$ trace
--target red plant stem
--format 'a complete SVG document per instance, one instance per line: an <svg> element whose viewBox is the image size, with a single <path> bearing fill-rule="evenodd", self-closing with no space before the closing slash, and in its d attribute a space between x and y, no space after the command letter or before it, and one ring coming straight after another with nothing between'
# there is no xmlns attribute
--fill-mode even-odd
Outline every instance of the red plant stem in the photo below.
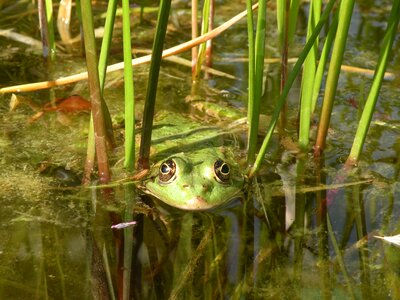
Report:
<svg viewBox="0 0 400 300"><path fill-rule="evenodd" d="M99 176L99 180L102 184L110 182L110 173L108 163L108 158L106 146L106 136L104 114L103 114L101 97L102 97L99 80L95 42L93 26L93 22L83 22L84 38L86 53L86 61L88 73L88 79L92 111L95 139L95 144ZM81 1L82 14L93 19L92 12L91 3L87 1Z"/></svg>

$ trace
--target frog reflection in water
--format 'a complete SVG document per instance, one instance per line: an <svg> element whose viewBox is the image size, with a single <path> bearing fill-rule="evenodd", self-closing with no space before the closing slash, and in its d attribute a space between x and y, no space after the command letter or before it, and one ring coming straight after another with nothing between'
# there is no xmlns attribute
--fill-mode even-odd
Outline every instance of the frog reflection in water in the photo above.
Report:
<svg viewBox="0 0 400 300"><path fill-rule="evenodd" d="M187 210L205 210L224 205L235 199L241 198L244 183L244 179L234 154L240 153L235 147L235 138L232 139L232 134L216 127L202 125L178 115L163 114L154 127L153 132L153 147L157 153L151 159L158 161L151 169L150 175L143 183L142 188L145 193L149 194L171 206Z"/></svg>

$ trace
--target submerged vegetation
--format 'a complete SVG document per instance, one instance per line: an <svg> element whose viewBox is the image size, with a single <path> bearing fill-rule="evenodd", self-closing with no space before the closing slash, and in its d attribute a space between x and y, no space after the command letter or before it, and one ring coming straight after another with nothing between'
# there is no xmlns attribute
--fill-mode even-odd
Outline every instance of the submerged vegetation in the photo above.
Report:
<svg viewBox="0 0 400 300"><path fill-rule="evenodd" d="M3 132L0 141L4 179L0 181L4 220L0 234L0 261L21 261L22 267L7 277L8 262L0 266L0 298L9 296L12 288L22 296L35 294L37 298L71 298L84 292L84 298L156 299L217 298L335 297L362 298L400 297L396 247L382 244L385 240L397 245L400 191L399 91L397 74L389 72L400 64L396 49L399 39L400 0L358 2L354 0L268 1L179 1L139 2L138 7L130 1L39 1L6 1L0 5L0 42L4 44L0 94L0 113ZM236 186L244 189L241 202L206 212L180 211L141 195L132 184L147 188L140 180L148 176L167 182L185 169L175 161L151 161L170 153L163 146L168 146L181 152L192 147L198 156L213 152L202 149L214 146L213 136L228 136L229 146L217 144L228 157L237 159L233 165L218 159L213 165L216 181L226 185L240 166L242 175L235 174ZM29 264L24 255L34 261L33 279L25 285L23 271ZM194 162L186 168L195 173L208 157ZM35 224L33 238L23 228L29 221ZM91 110L90 121L81 115L65 115ZM69 127L53 122L55 111L58 119ZM171 137L162 136L166 123ZM83 185L76 189L77 173ZM168 196L180 193L171 188ZM177 159L185 160L185 154L178 154ZM172 144L181 137L185 143ZM7 28L7 19L16 28ZM5 105L11 94L10 109ZM31 108L38 112L29 118ZM32 64L40 66L32 73ZM30 149L18 148L30 143ZM369 23L369 17L379 21ZM11 183L20 180L18 187Z"/></svg>

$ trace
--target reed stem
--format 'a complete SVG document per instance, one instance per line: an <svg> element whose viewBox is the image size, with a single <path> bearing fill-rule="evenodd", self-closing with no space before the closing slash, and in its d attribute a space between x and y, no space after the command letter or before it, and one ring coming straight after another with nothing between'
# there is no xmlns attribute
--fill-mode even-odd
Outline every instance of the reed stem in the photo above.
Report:
<svg viewBox="0 0 400 300"><path fill-rule="evenodd" d="M81 7L83 18L83 26L86 54L86 61L88 73L90 96L92 108L93 121L95 136L96 151L100 183L107 183L110 179L110 173L108 163L108 157L106 147L106 136L103 111L102 106L102 96L99 79L94 31L92 9L90 0L81 0Z"/></svg>
<svg viewBox="0 0 400 300"><path fill-rule="evenodd" d="M346 162L349 165L356 165L359 159L367 134L376 104L384 76L390 54L397 31L397 29L400 17L400 0L395 0L393 3L392 8L383 42L375 72L370 92L366 101L364 108L357 130L349 156Z"/></svg>
<svg viewBox="0 0 400 300"><path fill-rule="evenodd" d="M124 166L128 171L133 172L135 165L135 110L134 95L133 72L133 68L131 63L132 59L130 20L130 13L129 0L122 0L123 14L123 42L124 64L125 65L124 72L125 103L125 157Z"/></svg>
<svg viewBox="0 0 400 300"><path fill-rule="evenodd" d="M202 15L202 20L201 35L203 35L208 32L209 32L210 14L211 6L211 0L204 0ZM206 53L206 42L205 42L201 44L200 43L198 54L196 61L195 72L194 70L193 77L193 81L198 81L196 80L200 77L201 67L205 59Z"/></svg>
<svg viewBox="0 0 400 300"><path fill-rule="evenodd" d="M317 56L318 48L318 40L316 40L312 48L305 61L303 72L301 90L300 122L299 131L299 145L302 150L307 150L309 143L309 134L311 119L311 115L312 101L314 81L316 73ZM315 26L319 21L322 2L321 0L312 0L310 6L310 10L308 22L307 35L307 40L311 35Z"/></svg>
<svg viewBox="0 0 400 300"><path fill-rule="evenodd" d="M112 38L113 28L117 5L117 0L110 0L108 4L106 20L105 23L104 34L101 47L98 68L100 89L102 95L103 92L106 75L108 57ZM91 114L87 146L87 152L82 183L86 185L90 183L90 176L94 165L96 152L95 147L94 129L93 120L93 115ZM102 104L102 110L106 113L104 114L105 122L105 127L107 136L107 140L110 145L114 145L115 143L113 133L112 123L108 108L103 98L101 98Z"/></svg>
<svg viewBox="0 0 400 300"><path fill-rule="evenodd" d="M310 38L307 42L299 56L299 57L290 74L280 97L278 100L275 108L265 137L263 143L257 156L254 164L248 173L249 178L253 177L260 167L268 146L271 140L280 112L284 105L288 94L292 85L300 71L303 64L307 56L320 32L322 28L329 19L329 15L336 1L337 0L330 0L326 6L324 11Z"/></svg>
<svg viewBox="0 0 400 300"><path fill-rule="evenodd" d="M317 139L314 148L314 154L316 157L320 156L325 146L326 137L328 129L335 96L344 52L350 23L355 0L349 0L347 1L342 1L340 7L338 28L333 48L331 60L327 77L327 80L321 115L317 133Z"/></svg>
<svg viewBox="0 0 400 300"><path fill-rule="evenodd" d="M143 115L142 130L141 140L138 163L138 169L148 169L149 165L151 138L153 119L158 81L159 71L161 62L163 47L167 26L170 8L171 4L171 0L160 0L160 7L157 22L156 34L155 35L152 52L152 57L149 75L146 98Z"/></svg>
<svg viewBox="0 0 400 300"><path fill-rule="evenodd" d="M249 123L248 146L248 152L247 161L250 166L254 161L257 148L257 138L259 123L259 116L260 104L262 93L262 89L264 65L265 47L266 25L266 0L259 1L256 35L254 43L254 58L249 59L249 63L254 60L253 75L251 85L248 87L254 89L249 96L248 107ZM247 5L248 11L249 13L249 5ZM250 64L249 66L249 74L250 72ZM250 46L250 39L249 44Z"/></svg>

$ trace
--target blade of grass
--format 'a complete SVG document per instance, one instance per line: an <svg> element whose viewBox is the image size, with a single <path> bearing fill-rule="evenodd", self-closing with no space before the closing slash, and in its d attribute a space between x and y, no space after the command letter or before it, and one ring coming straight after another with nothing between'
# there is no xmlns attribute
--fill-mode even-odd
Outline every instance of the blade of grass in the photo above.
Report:
<svg viewBox="0 0 400 300"><path fill-rule="evenodd" d="M289 21L288 36L289 45L291 44L294 38L294 35L296 30L298 13L299 12L300 0L291 0L290 3Z"/></svg>
<svg viewBox="0 0 400 300"><path fill-rule="evenodd" d="M47 24L49 41L50 53L50 57L52 61L55 59L56 51L55 34L53 18L53 4L52 0L46 0L46 10Z"/></svg>
<svg viewBox="0 0 400 300"><path fill-rule="evenodd" d="M112 35L117 5L117 0L110 0L108 5L103 38L101 48L99 62L98 66L100 90L103 95L103 92L106 74L108 56L112 39ZM94 134L93 115L91 114L88 138L87 147L87 153L84 170L84 175L82 181L83 184L86 185L90 183L90 175L93 169L95 158L95 141ZM109 144L113 145L115 144L113 134L112 124L111 117L109 113L108 108L103 98L101 98L102 104L101 102L102 109L105 113L104 117L105 119L105 126L107 137Z"/></svg>
<svg viewBox="0 0 400 300"><path fill-rule="evenodd" d="M262 93L262 89L264 65L265 47L266 25L266 0L262 1L259 1L259 6L258 13L256 34L254 48L254 72L252 80L249 87L254 89L251 94L249 93L248 107L249 113L248 149L247 162L249 165L253 163L255 159L255 155L257 147L257 138L259 123L259 112ZM254 96L251 99L250 96ZM249 44L250 46L250 39Z"/></svg>
<svg viewBox="0 0 400 300"><path fill-rule="evenodd" d="M191 14L191 19L192 33L191 38L192 36L192 40L196 38L197 38L198 34L197 15L198 4L198 0L192 0L191 3L192 3ZM193 47L192 50L192 74L194 74L197 62L197 59L198 51L197 47ZM194 76L195 75L192 75L192 79Z"/></svg>
<svg viewBox="0 0 400 300"><path fill-rule="evenodd" d="M355 1L353 0L346 1L342 1L340 5L338 28L333 48L331 60L327 77L327 82L326 84L322 110L317 133L317 139L314 148L314 155L319 157L324 148L332 110L338 82L344 52L349 28Z"/></svg>
<svg viewBox="0 0 400 300"><path fill-rule="evenodd" d="M49 58L52 62L55 58L55 39L54 35L53 14L53 6L52 0L38 0L38 15L41 34L42 46L43 58Z"/></svg>
<svg viewBox="0 0 400 300"><path fill-rule="evenodd" d="M253 106L255 86L254 80L255 72L255 56L254 27L252 5L252 0L246 0L247 16L247 22L248 44L248 55L249 59L248 64L248 109L247 116L249 124L252 124L253 112ZM251 140L250 137L255 135L251 135L251 129L249 128L248 136L248 140L247 159L247 163L250 164L254 159L255 155L256 147L254 146L250 148L250 144L251 145L256 143L253 136Z"/></svg>
<svg viewBox="0 0 400 300"><path fill-rule="evenodd" d="M299 73L304 62L308 54L320 32L325 23L328 21L329 15L336 1L337 0L330 0L326 6L324 11L321 16L320 20L316 26L314 31L310 38L307 42L299 56L299 57L290 74L280 97L278 100L275 108L265 137L263 143L257 156L254 164L250 170L249 169L248 176L251 178L258 171L260 167L270 141L278 119L281 110L285 103L287 96L294 81Z"/></svg>
<svg viewBox="0 0 400 300"><path fill-rule="evenodd" d="M130 13L129 0L122 0L123 12L123 42L124 64L125 65L124 72L125 103L125 155L124 166L128 171L133 172L135 163L135 111L134 94L133 73L132 64L130 63L132 59L130 21Z"/></svg>
<svg viewBox="0 0 400 300"><path fill-rule="evenodd" d="M206 42L200 44L198 54L196 61L195 71L194 71L192 80L195 81L199 78L201 70L201 67L204 61L206 53ZM209 31L210 11L210 0L205 0L203 5L202 20L201 35L203 35Z"/></svg>
<svg viewBox="0 0 400 300"><path fill-rule="evenodd" d="M172 0L161 0L160 5L155 36L153 45L152 56L147 89L146 100L143 114L142 131L140 148L139 152L138 167L140 169L149 169L149 163L151 139L152 127L158 81L159 71L161 62L163 47L167 26L171 1Z"/></svg>
<svg viewBox="0 0 400 300"><path fill-rule="evenodd" d="M213 52L212 39L206 41L206 58L205 56L206 63L205 61L207 69L212 67L212 56ZM208 31L210 31L214 29L214 18L215 4L215 0L211 0L210 2L210 6L209 21ZM210 73L209 73L206 68L204 75L205 80L210 78Z"/></svg>
<svg viewBox="0 0 400 300"><path fill-rule="evenodd" d="M101 100L102 96L99 79L97 61L96 49L94 33L93 20L91 4L90 0L81 0L81 8L83 19L83 28L85 40L86 57L86 61L88 72L89 86L92 109L93 120L95 135L95 141L100 183L107 183L110 179L110 175L108 163L108 157L106 147L106 136L102 106Z"/></svg>
<svg viewBox="0 0 400 300"><path fill-rule="evenodd" d="M280 81L280 92L281 94L287 79L288 69L288 63L289 41L289 20L290 4L290 0L282 0L284 10L279 14L283 20L281 21L282 23L280 35L281 60ZM279 128L280 133L283 133L286 126L287 104L285 103L280 113L280 117Z"/></svg>
<svg viewBox="0 0 400 300"><path fill-rule="evenodd" d="M113 30L117 7L117 0L110 0L108 3L107 11L104 29L104 33L100 52L98 69L99 73L100 87L103 95L105 81L107 70L107 66L108 58L112 41ZM102 107L104 114L107 138L107 141L113 148L115 144L115 141L113 133L112 122L108 107L103 97L102 98Z"/></svg>
<svg viewBox="0 0 400 300"><path fill-rule="evenodd" d="M391 49L392 49L394 38L395 38L400 17L400 0L395 0L393 3L392 8L383 42L375 72L372 85L362 114L348 159L347 158L346 164L351 165L356 165L359 159L366 137L377 101L387 65Z"/></svg>
<svg viewBox="0 0 400 300"><path fill-rule="evenodd" d="M287 79L288 69L288 65L289 47L293 40L296 26L299 7L299 0L281 0L277 2L277 14L278 32L280 40L281 58L281 70L280 91L282 92L284 86ZM283 133L286 126L287 106L286 103L281 111L279 127L281 133Z"/></svg>
<svg viewBox="0 0 400 300"><path fill-rule="evenodd" d="M311 113L314 113L320 90L325 69L328 59L333 43L334 38L336 34L339 12L338 14L338 10L334 15L334 16L330 25L329 31L322 50L317 69L314 81L313 90L313 97L311 107ZM341 68L342 72L344 67L342 64Z"/></svg>
<svg viewBox="0 0 400 300"><path fill-rule="evenodd" d="M304 66L302 79L301 92L300 120L299 131L299 144L300 148L304 151L308 149L309 143L309 137L311 117L312 100L313 92L314 81L316 73L317 56L318 46L318 40L316 40L314 44L305 61ZM311 36L312 32L319 20L322 3L322 0L312 0L310 6L310 10L308 22L307 35L307 40Z"/></svg>
<svg viewBox="0 0 400 300"><path fill-rule="evenodd" d="M280 40L280 45L284 44L283 43L284 33L284 24L285 20L284 16L287 8L289 12L289 24L287 32L288 32L288 42L290 45L293 39L296 27L300 1L298 0L280 0L276 2L277 6L277 23L278 33Z"/></svg>

